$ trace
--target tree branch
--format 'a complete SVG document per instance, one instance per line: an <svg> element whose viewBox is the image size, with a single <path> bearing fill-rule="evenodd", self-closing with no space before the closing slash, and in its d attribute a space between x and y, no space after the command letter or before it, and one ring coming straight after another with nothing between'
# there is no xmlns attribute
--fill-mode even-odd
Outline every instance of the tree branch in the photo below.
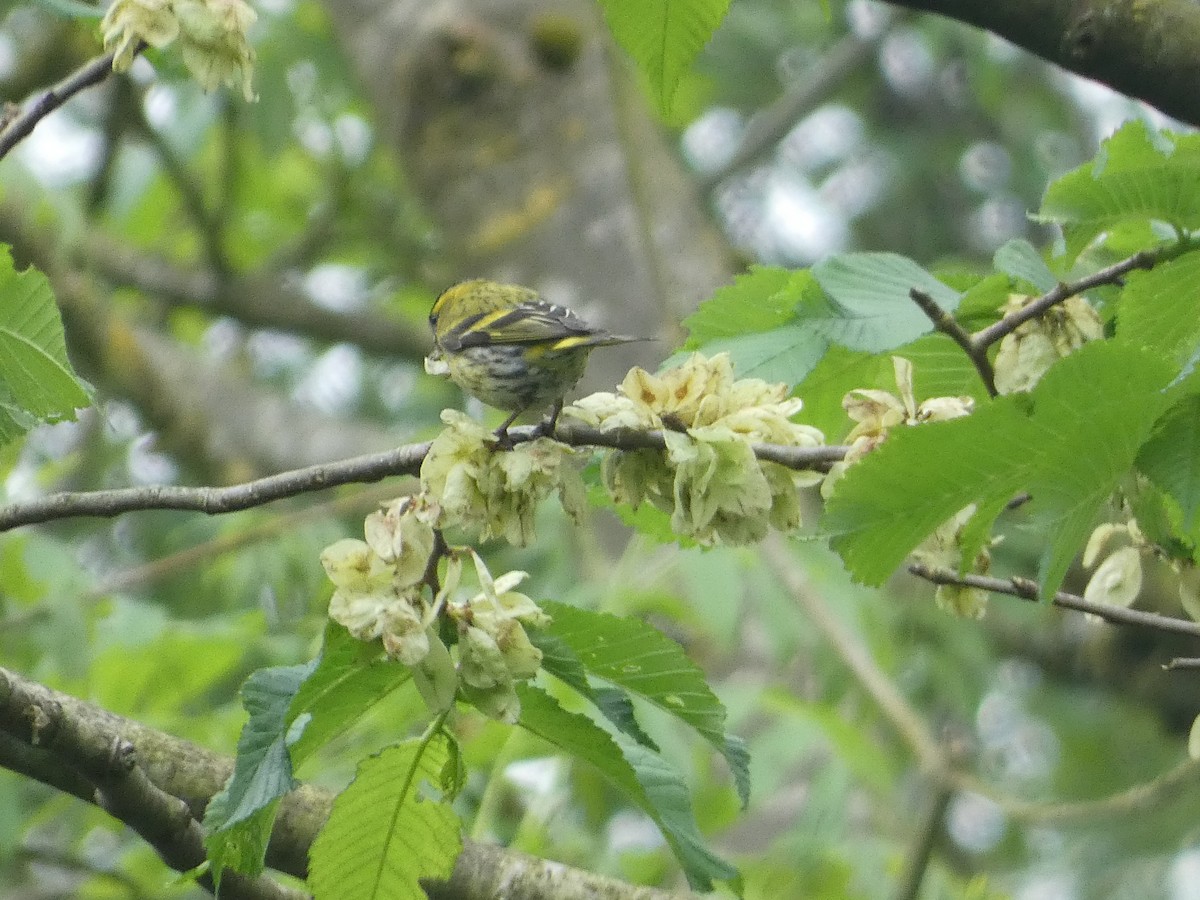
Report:
<svg viewBox="0 0 1200 900"><path fill-rule="evenodd" d="M1200 124L1200 48L1196 45L1200 30L1200 5L1191 0L1157 0L1150 14L1142 4L1108 2L1104 0L888 0L893 6L936 13L985 29L1067 70L1102 82L1125 94L1146 101L1170 116L1192 124Z"/></svg>
<svg viewBox="0 0 1200 900"><path fill-rule="evenodd" d="M112 72L113 54L109 53L91 60L56 85L45 92L29 104L0 130L0 160L9 153L17 144L31 133L39 122L77 93L104 80Z"/></svg>
<svg viewBox="0 0 1200 900"><path fill-rule="evenodd" d="M1059 591L1052 598L1053 605L1094 615L1115 624L1134 625L1194 637L1200 637L1200 623L1143 611L1089 601L1077 595ZM950 570L938 569L917 562L907 566L909 573L938 585L956 585L1009 595L1036 602L1039 598L1040 590L1036 582L1022 578L1003 579L971 574L960 575Z"/></svg>
<svg viewBox="0 0 1200 900"><path fill-rule="evenodd" d="M173 802L182 801L194 819L199 818L212 795L219 791L232 771L233 761L183 740L36 683L0 667L0 765L98 805L100 800L76 768L89 766L88 760L111 758L110 747L135 746L140 767L151 786ZM515 851L467 840L450 880L425 886L435 900L492 900L500 896L519 896L524 900L593 900L599 896L619 900L696 900L694 895L634 886ZM334 796L333 792L303 784L282 799L266 859L268 866L299 878L306 878L308 849L328 815ZM222 877L222 897L233 897L231 872Z"/></svg>
<svg viewBox="0 0 1200 900"><path fill-rule="evenodd" d="M1072 297L1099 286L1120 283L1124 276L1135 269L1151 269L1164 258L1161 252L1142 251L1112 265L1070 283L1061 283L1053 289L1015 312L971 336L970 342L974 351L986 353L988 347L1015 331L1020 325L1043 315L1054 306Z"/></svg>
<svg viewBox="0 0 1200 900"><path fill-rule="evenodd" d="M113 517L126 512L170 509L218 514L258 507L277 500L352 483L371 483L393 475L417 475L431 442L421 442L386 451L293 470L226 487L196 487L161 485L82 492L62 492L0 508L0 532L46 521L84 517ZM627 430L602 431L583 425L560 423L555 430L554 438L571 446L593 446L627 450L666 447L663 435L660 431L638 432ZM760 444L752 446L758 458L794 469L822 469L843 458L848 448L842 446L800 447ZM541 434L537 426L526 426L508 430L514 444L529 442Z"/></svg>
<svg viewBox="0 0 1200 900"><path fill-rule="evenodd" d="M941 308L930 294L915 287L909 290L910 297L921 310L931 321L935 328L952 339L962 349L976 369L990 397L995 397L999 394L995 384L995 373L987 355L987 344L977 344L952 314Z"/></svg>
<svg viewBox="0 0 1200 900"><path fill-rule="evenodd" d="M134 745L120 734L107 730L100 721L72 715L49 690L0 670L0 728L11 738L56 757L59 766L75 771L94 788L89 800L136 831L173 870L184 872L192 870L206 861L202 828L187 803L155 786L138 763ZM262 876L249 877L228 873L222 878L221 897L251 900L299 900L303 895ZM210 873L205 873L197 880L213 893L216 889Z"/></svg>

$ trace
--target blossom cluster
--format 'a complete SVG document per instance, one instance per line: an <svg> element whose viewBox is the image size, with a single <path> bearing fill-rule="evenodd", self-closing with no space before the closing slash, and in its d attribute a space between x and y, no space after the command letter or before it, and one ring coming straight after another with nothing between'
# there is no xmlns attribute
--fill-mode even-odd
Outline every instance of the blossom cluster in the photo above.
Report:
<svg viewBox="0 0 1200 900"><path fill-rule="evenodd" d="M211 90L223 83L230 86L240 85L246 102L256 99L251 84L255 54L248 41L247 32L258 16L244 0L114 0L101 22L104 46L114 52L113 67L115 71L127 71L142 44L161 49L179 38L184 64L205 90Z"/></svg>
<svg viewBox="0 0 1200 900"><path fill-rule="evenodd" d="M433 525L440 513L437 503L422 495L400 499L366 517L364 540L342 539L325 548L320 559L334 587L328 615L361 641L380 640L387 655L411 667L419 689L433 708L446 708L460 692L483 712L508 722L516 721L520 708L515 683L535 676L543 655L530 641L524 626L545 627L550 618L527 596L515 590L527 575L516 570L494 577L474 550L441 547ZM460 591L464 555L473 559L478 591ZM446 646L440 626L444 620L452 624L456 633L453 648ZM444 578L439 584L435 572L443 555L448 561Z"/></svg>
<svg viewBox="0 0 1200 900"><path fill-rule="evenodd" d="M762 539L770 526L789 531L801 525L798 485L818 483L819 473L797 473L781 465L756 458L753 445L760 443L813 448L825 442L819 430L790 421L802 406L800 399L788 396L788 387L753 378L734 379L730 357L723 353L707 358L696 352L678 367L656 375L639 368L631 369L616 393L599 393L584 397L562 413L601 430L625 428L662 431L666 449L612 450L601 465L604 482L614 502L637 506L647 501L671 515L672 530L703 544L747 544Z"/></svg>
<svg viewBox="0 0 1200 900"><path fill-rule="evenodd" d="M1002 395L1031 390L1055 362L1080 348L1082 344L1103 338L1103 325L1098 314L1085 298L1074 296L1052 307L1040 316L1022 324L1001 341L994 364L996 388ZM1005 316L1021 311L1032 298L1014 294L1002 310Z"/></svg>
<svg viewBox="0 0 1200 900"><path fill-rule="evenodd" d="M578 521L587 503L580 471L583 457L570 447L545 437L515 446L508 452L497 452L498 440L490 430L458 411L445 410L441 417L447 427L435 438L420 470L423 492L438 499L440 510L438 527L459 527L483 540L499 536L517 547L529 544L534 536L534 519L538 504L556 490L566 512Z"/></svg>

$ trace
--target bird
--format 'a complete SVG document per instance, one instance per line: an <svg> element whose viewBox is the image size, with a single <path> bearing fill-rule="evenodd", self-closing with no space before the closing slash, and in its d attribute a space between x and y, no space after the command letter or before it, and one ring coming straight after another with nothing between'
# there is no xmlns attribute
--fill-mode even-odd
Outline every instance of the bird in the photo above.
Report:
<svg viewBox="0 0 1200 900"><path fill-rule="evenodd" d="M496 436L506 442L508 427L525 411L553 404L550 415L539 427L540 434L552 434L563 405L563 398L582 377L591 350L646 339L615 334L589 324L569 308L542 301L537 293L529 288L482 279L460 282L444 291L435 301L428 316L435 344L425 367L430 371L446 375L466 392L486 404L510 413L496 431Z"/></svg>

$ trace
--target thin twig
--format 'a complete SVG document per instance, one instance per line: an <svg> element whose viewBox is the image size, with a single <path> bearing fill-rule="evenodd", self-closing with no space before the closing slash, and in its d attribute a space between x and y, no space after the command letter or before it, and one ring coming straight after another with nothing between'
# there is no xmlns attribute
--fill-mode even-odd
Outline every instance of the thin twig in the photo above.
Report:
<svg viewBox="0 0 1200 900"><path fill-rule="evenodd" d="M0 160L22 140L29 135L40 121L63 104L77 93L104 80L112 72L113 54L109 53L91 60L31 102L0 131Z"/></svg>
<svg viewBox="0 0 1200 900"><path fill-rule="evenodd" d="M936 786L935 793L929 806L916 832L912 847L905 861L904 871L893 896L894 900L917 900L925 873L931 860L937 836L941 828L944 815L955 792L951 785L944 783Z"/></svg>
<svg viewBox="0 0 1200 900"><path fill-rule="evenodd" d="M1162 251L1141 251L1125 259L1073 282L1061 283L1054 288L1010 315L974 334L971 338L972 347L984 351L993 344L1015 331L1022 324L1043 315L1054 306L1072 297L1099 286L1120 283L1124 275L1136 269L1150 269L1164 258Z"/></svg>
<svg viewBox="0 0 1200 900"><path fill-rule="evenodd" d="M994 370L987 355L987 345L978 345L952 314L941 308L930 294L913 286L909 292L910 297L921 310L929 318L936 329L951 338L962 349L976 369L989 395L994 398L998 395Z"/></svg>
<svg viewBox="0 0 1200 900"><path fill-rule="evenodd" d="M1170 660L1163 668L1167 671L1181 669L1185 670L1196 669L1200 669L1200 658L1192 657L1177 657Z"/></svg>
<svg viewBox="0 0 1200 900"><path fill-rule="evenodd" d="M954 773L954 782L958 790L976 793L995 803L1007 816L1022 821L1048 825L1078 822L1093 824L1100 820L1132 815L1156 808L1163 803L1181 796L1191 796L1200 772L1200 760L1184 758L1180 763L1150 780L1101 798L1077 801L1029 801L1003 794L974 776L964 772Z"/></svg>
<svg viewBox="0 0 1200 900"><path fill-rule="evenodd" d="M277 500L352 483L370 483L392 476L417 474L431 443L424 442L402 446L391 450L293 470L226 487L157 485L84 492L64 492L0 507L0 531L48 521L84 517L113 517L126 512L170 509L220 514L258 507ZM665 442L662 432L625 430L601 431L584 425L560 423L553 437L569 445L625 449L664 448ZM825 469L844 456L848 448L841 446L798 447L758 444L752 445L757 457L795 469ZM509 430L513 444L528 442L540 435L536 425Z"/></svg>
<svg viewBox="0 0 1200 900"><path fill-rule="evenodd" d="M1200 638L1200 624L1192 621L1090 601L1070 593L1059 591L1052 598L1053 605L1094 615L1112 623L1145 627ZM960 575L952 571L934 568L918 563L908 565L909 573L936 584L957 585L1005 594L1036 602L1039 598L1040 590L1036 582L1022 578L1003 579L971 574Z"/></svg>

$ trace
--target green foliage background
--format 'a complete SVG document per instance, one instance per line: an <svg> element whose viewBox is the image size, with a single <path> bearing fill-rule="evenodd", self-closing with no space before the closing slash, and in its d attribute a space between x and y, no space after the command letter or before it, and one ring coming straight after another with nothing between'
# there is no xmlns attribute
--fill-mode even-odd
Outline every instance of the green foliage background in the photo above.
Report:
<svg viewBox="0 0 1200 900"><path fill-rule="evenodd" d="M957 620L934 606L929 587L893 573L928 532L969 503L978 504L964 560L1000 530L996 571L1039 578L1043 594L1084 585L1074 557L1118 490L1166 557L1191 560L1196 543L1196 298L1197 142L1130 125L1100 148L1101 122L1145 115L1129 101L1085 95L1041 64L940 19L863 23L864 7L753 0L694 4L676 21L670 4L602 3L615 38L641 66L639 103L667 121L742 272L685 317L681 350L730 351L741 375L788 383L807 403L801 418L838 442L851 428L841 397L856 387L895 391L890 354L914 362L917 398L968 394L980 404L973 417L900 431L849 475L827 507L810 491L806 533L786 544L787 569L870 657L925 724L1001 802L956 789L936 835L922 897L1028 896L1182 898L1196 859L1194 783L1135 802L1127 793L1178 764L1197 708L1191 674L1161 668L1195 647L1151 632L1114 630L1043 605L995 597L984 621ZM555 623L539 640L554 678L522 689L522 730L469 713L454 725L455 743L436 731L411 681L326 625L321 547L361 530L362 515L406 487L393 480L216 518L168 511L62 522L0 535L0 664L129 717L231 754L243 773L209 810L210 853L233 869L256 864L278 795L300 778L347 791L312 883L376 897L360 870L336 867L369 834L374 865L447 852L462 820L468 835L643 884L741 889L746 897L889 897L913 852L919 814L938 794L902 734L787 580L753 548L680 549L646 510L617 527L606 510L575 530L549 505L531 548L486 547L492 570L525 569ZM456 392L420 373L426 312L447 271L464 277L407 160L390 145L321 4L306 1L260 9L256 105L198 91L168 52L152 56L155 69L74 104L40 150L90 133L102 148L87 171L48 170L35 149L0 163L0 239L14 248L0 288L18 298L0 318L0 425L9 502L50 489L235 481L310 461L307 438L329 427L358 452L433 435ZM143 843L102 813L7 772L0 774L0 890L15 898L56 883L73 896L192 896ZM908 299L918 285L970 329L990 324L1011 292L1037 294L1145 248L1165 261L1091 293L1110 337L1062 361L1029 396L988 401L970 361ZM97 52L91 25L47 4L16 5L0 25L17 58L4 77L5 97L20 98ZM736 123L794 91L848 34L871 49L788 134L733 170L719 158L731 135L695 127L715 110ZM389 794L393 809L422 817L421 844L395 845L374 799L398 778L441 795ZM814 227L841 236L833 246L790 238L771 206L798 197L823 210ZM237 380L223 418L186 386L212 367ZM1151 569L1141 606L1183 616L1166 567ZM271 294L264 306L246 302L262 274L302 281L310 296ZM238 404L242 387L275 398L276 419ZM597 634L630 643L620 665L587 645ZM657 55L649 19L679 29ZM74 424L30 425L69 417L91 397L99 401ZM1022 490L1036 498L1030 511L1003 509ZM397 335L386 353L373 341L383 322ZM244 432L283 437L270 454ZM215 291L180 278L196 272L217 278ZM183 381L158 380L164 358ZM65 374L67 349L86 383ZM443 862L405 878L445 875Z"/></svg>

